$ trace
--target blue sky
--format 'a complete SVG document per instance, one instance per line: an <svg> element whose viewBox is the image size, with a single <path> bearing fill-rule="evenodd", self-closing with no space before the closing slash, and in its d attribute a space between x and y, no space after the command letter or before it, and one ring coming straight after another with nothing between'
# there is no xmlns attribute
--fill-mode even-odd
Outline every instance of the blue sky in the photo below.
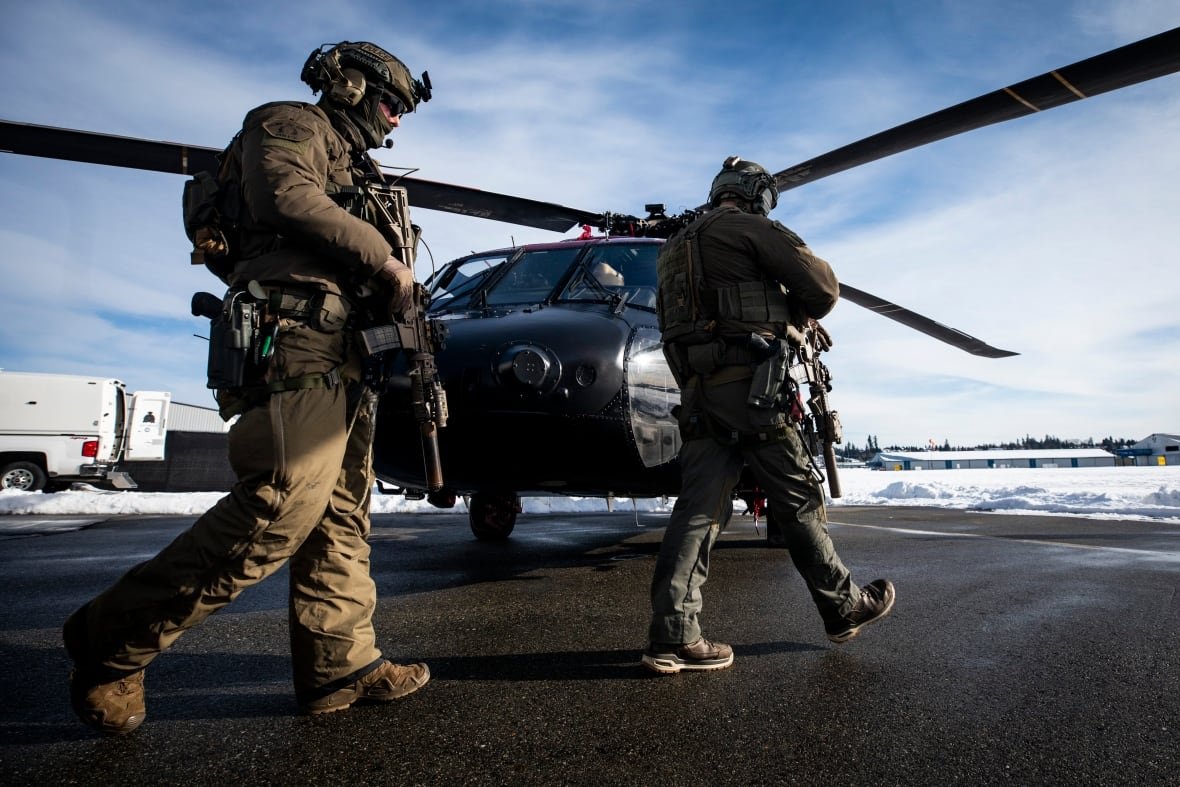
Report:
<svg viewBox="0 0 1180 787"><path fill-rule="evenodd" d="M1180 25L1180 4L1158 0L1107 2L628 2L207 2L49 2L6 8L0 35L0 115L3 119L210 146L225 145L248 109L270 100L311 98L297 74L309 50L327 41L371 39L432 76L436 96L394 133L395 147L376 158L428 178L594 210L640 213L645 202L663 202L672 210L699 205L724 157L737 153L776 171L927 113ZM969 444L1051 434L1066 438L1143 437L1154 432L1180 432L1180 194L1180 76L1174 75L907 152L785 193L773 215L800 234L847 282L1022 355L997 361L968 356L843 301L825 322L837 343L828 360L847 437L854 442ZM0 369L116 375L134 389L169 389L180 402L211 404L204 380L206 323L188 312L190 293L218 284L204 269L191 267L180 219L181 177L0 154ZM414 214L437 264L470 251L560 237L545 231L422 210ZM419 278L428 274L430 255L422 251Z"/></svg>

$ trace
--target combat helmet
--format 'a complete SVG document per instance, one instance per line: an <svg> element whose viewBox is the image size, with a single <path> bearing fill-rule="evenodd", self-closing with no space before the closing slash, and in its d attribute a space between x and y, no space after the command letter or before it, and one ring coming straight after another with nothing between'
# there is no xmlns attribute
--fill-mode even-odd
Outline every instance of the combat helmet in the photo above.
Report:
<svg viewBox="0 0 1180 787"><path fill-rule="evenodd" d="M773 177L765 168L754 162L745 160L738 156L730 156L724 161L722 170L715 176L711 186L709 199L710 205L715 207L722 199L732 198L749 206L750 211L766 216L777 204L778 190Z"/></svg>
<svg viewBox="0 0 1180 787"><path fill-rule="evenodd" d="M393 128L379 107L383 100L396 116L415 111L418 103L431 99L431 86L428 73L424 71L420 80L413 78L404 63L380 47L368 42L343 41L336 44L325 44L310 53L301 71L301 79L332 108L341 110L362 134L367 147L378 147Z"/></svg>

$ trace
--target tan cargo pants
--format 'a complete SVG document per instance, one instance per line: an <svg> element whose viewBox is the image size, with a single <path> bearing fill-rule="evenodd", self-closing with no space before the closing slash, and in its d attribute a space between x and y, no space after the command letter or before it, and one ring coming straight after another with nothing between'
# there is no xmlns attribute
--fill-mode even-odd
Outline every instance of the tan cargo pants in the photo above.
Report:
<svg viewBox="0 0 1180 787"><path fill-rule="evenodd" d="M231 491L155 557L131 569L110 588L73 614L64 627L67 648L78 667L113 674L142 670L187 630L290 561L289 622L295 689L301 702L322 696L367 674L382 661L371 620L377 599L369 563L369 495L374 481L371 453L376 397L361 386L361 364L351 347L352 332L326 333L285 320L267 376L273 380L323 373L339 366L343 383L333 387L286 391L245 412L229 432L229 459L238 479Z"/></svg>

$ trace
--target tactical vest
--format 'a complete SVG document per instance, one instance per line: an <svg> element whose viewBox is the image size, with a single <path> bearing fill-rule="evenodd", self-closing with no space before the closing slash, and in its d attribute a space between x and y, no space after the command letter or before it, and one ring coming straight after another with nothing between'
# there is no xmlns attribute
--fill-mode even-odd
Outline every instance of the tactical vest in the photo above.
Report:
<svg viewBox="0 0 1180 787"><path fill-rule="evenodd" d="M775 282L764 280L744 282L726 288L709 288L704 285L704 271L699 249L698 237L710 224L727 210L723 208L710 211L668 242L662 251L657 269L659 288L659 325L664 343L699 344L717 339L717 320L731 320L753 323L776 323L784 325L791 320L790 302L784 288Z"/></svg>

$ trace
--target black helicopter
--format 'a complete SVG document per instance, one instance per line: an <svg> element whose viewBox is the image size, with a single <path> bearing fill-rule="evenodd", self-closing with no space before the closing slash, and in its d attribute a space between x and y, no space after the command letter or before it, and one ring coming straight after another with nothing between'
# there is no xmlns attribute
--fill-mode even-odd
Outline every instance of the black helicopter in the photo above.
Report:
<svg viewBox="0 0 1180 787"><path fill-rule="evenodd" d="M596 212L403 176L411 206L503 221L563 233L582 225L581 238L471 254L446 264L427 283L431 295L428 318L445 327L445 342L434 355L450 407L450 420L439 436L444 487L428 493L432 504L453 505L457 495L469 496L470 525L479 538L505 538L515 525L521 492L644 497L676 494L679 482L675 459L679 440L670 411L680 396L662 358L655 311L655 259L663 239L706 209L707 205L668 217L660 205L648 205L646 217ZM1180 71L1180 27L960 103L775 173L780 192L869 162L969 131ZM215 170L216 149L0 121L0 151L182 174ZM423 463L404 448L419 443L406 386L394 386L383 398L374 458L379 477L407 496L428 496ZM968 352L993 359L1014 354L843 283L841 297Z"/></svg>

